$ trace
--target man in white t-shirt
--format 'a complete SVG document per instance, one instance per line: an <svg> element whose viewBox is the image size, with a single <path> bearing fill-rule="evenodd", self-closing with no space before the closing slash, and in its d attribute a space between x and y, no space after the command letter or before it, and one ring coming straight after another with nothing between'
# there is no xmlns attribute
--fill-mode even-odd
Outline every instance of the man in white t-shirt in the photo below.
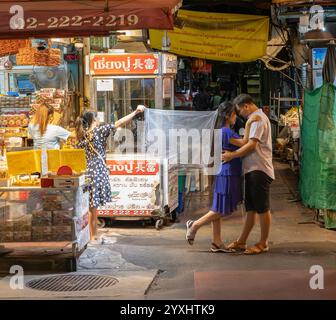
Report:
<svg viewBox="0 0 336 320"><path fill-rule="evenodd" d="M255 104L252 98L246 94L241 94L234 99L233 103L236 105L237 113L241 116L247 119L253 115L259 115L261 120L252 123L249 135L249 139L248 143L236 151L231 152L225 151L221 157L225 161L229 161L235 158L242 158L245 183L245 206L247 215L242 233L238 239L229 245L229 248L236 250L245 250L244 254L257 254L269 251L268 240L271 224L270 199L270 187L271 183L274 179L274 170L272 162L272 145L271 126L268 117ZM246 248L246 242L251 231L254 226L256 215L258 215L260 219L261 236L259 242L250 248Z"/></svg>

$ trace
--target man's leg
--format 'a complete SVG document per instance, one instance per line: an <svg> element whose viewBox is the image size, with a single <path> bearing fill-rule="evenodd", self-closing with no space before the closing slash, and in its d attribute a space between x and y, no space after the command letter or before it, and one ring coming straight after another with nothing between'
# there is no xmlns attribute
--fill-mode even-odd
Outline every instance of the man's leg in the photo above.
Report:
<svg viewBox="0 0 336 320"><path fill-rule="evenodd" d="M263 247L267 247L268 245L268 239L270 231L271 226L271 222L272 220L270 211L265 212L267 213L259 214L260 218L261 237L260 240L259 245L260 243Z"/></svg>
<svg viewBox="0 0 336 320"><path fill-rule="evenodd" d="M248 238L250 233L254 226L256 219L256 212L250 212L252 211L248 212L246 217L242 233L241 234L237 241L239 245L240 244L246 244Z"/></svg>

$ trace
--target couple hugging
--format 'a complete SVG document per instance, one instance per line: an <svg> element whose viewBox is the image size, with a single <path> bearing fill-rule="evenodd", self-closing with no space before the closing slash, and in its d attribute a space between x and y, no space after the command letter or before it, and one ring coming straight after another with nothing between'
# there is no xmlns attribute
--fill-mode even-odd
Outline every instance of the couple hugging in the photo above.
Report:
<svg viewBox="0 0 336 320"><path fill-rule="evenodd" d="M233 252L242 251L246 254L258 254L269 251L268 240L271 224L270 201L270 186L274 178L274 171L272 161L272 146L271 127L269 119L256 105L251 97L246 94L241 94L231 102L222 103L218 110L222 113L224 120L222 131L222 158L223 162L220 171L215 178L214 187L213 203L209 212L196 221L190 220L186 221L186 239L191 246L194 242L198 228L212 221L212 242L210 250L214 252ZM244 193L245 207L247 214L243 229L238 239L227 245L223 243L221 236L221 217L230 215L237 210L237 205L243 200L241 186L241 177L243 173L245 181ZM254 226L257 214L259 217L261 233L259 242L250 247L246 245L249 234ZM243 139L230 128L235 124L237 115L247 119L244 136Z"/></svg>

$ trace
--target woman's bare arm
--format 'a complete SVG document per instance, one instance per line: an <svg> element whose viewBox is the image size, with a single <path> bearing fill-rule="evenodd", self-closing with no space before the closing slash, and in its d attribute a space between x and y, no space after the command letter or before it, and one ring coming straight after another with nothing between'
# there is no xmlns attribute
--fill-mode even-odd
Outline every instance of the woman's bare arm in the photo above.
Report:
<svg viewBox="0 0 336 320"><path fill-rule="evenodd" d="M134 111L128 115L120 119L115 122L115 128L117 128L122 127L122 126L127 124L139 113L140 113L144 112L145 108L146 107L142 105L138 105L136 110Z"/></svg>

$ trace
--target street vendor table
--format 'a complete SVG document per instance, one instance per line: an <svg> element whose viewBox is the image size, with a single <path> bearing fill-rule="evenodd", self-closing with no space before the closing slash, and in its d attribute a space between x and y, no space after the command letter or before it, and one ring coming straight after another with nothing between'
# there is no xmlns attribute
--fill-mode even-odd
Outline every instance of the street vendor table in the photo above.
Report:
<svg viewBox="0 0 336 320"><path fill-rule="evenodd" d="M50 247L50 251L55 250L59 243L62 249L71 246L70 267L71 272L77 270L77 260L90 240L89 223L89 193L86 186L78 186L80 187L64 188L18 187L4 187L0 188L0 244L3 248L2 251L9 249L15 251L24 251L24 248L28 248L32 254L35 249L43 248L46 253L46 248ZM7 258L5 253L1 258ZM63 249L59 251L64 253Z"/></svg>

